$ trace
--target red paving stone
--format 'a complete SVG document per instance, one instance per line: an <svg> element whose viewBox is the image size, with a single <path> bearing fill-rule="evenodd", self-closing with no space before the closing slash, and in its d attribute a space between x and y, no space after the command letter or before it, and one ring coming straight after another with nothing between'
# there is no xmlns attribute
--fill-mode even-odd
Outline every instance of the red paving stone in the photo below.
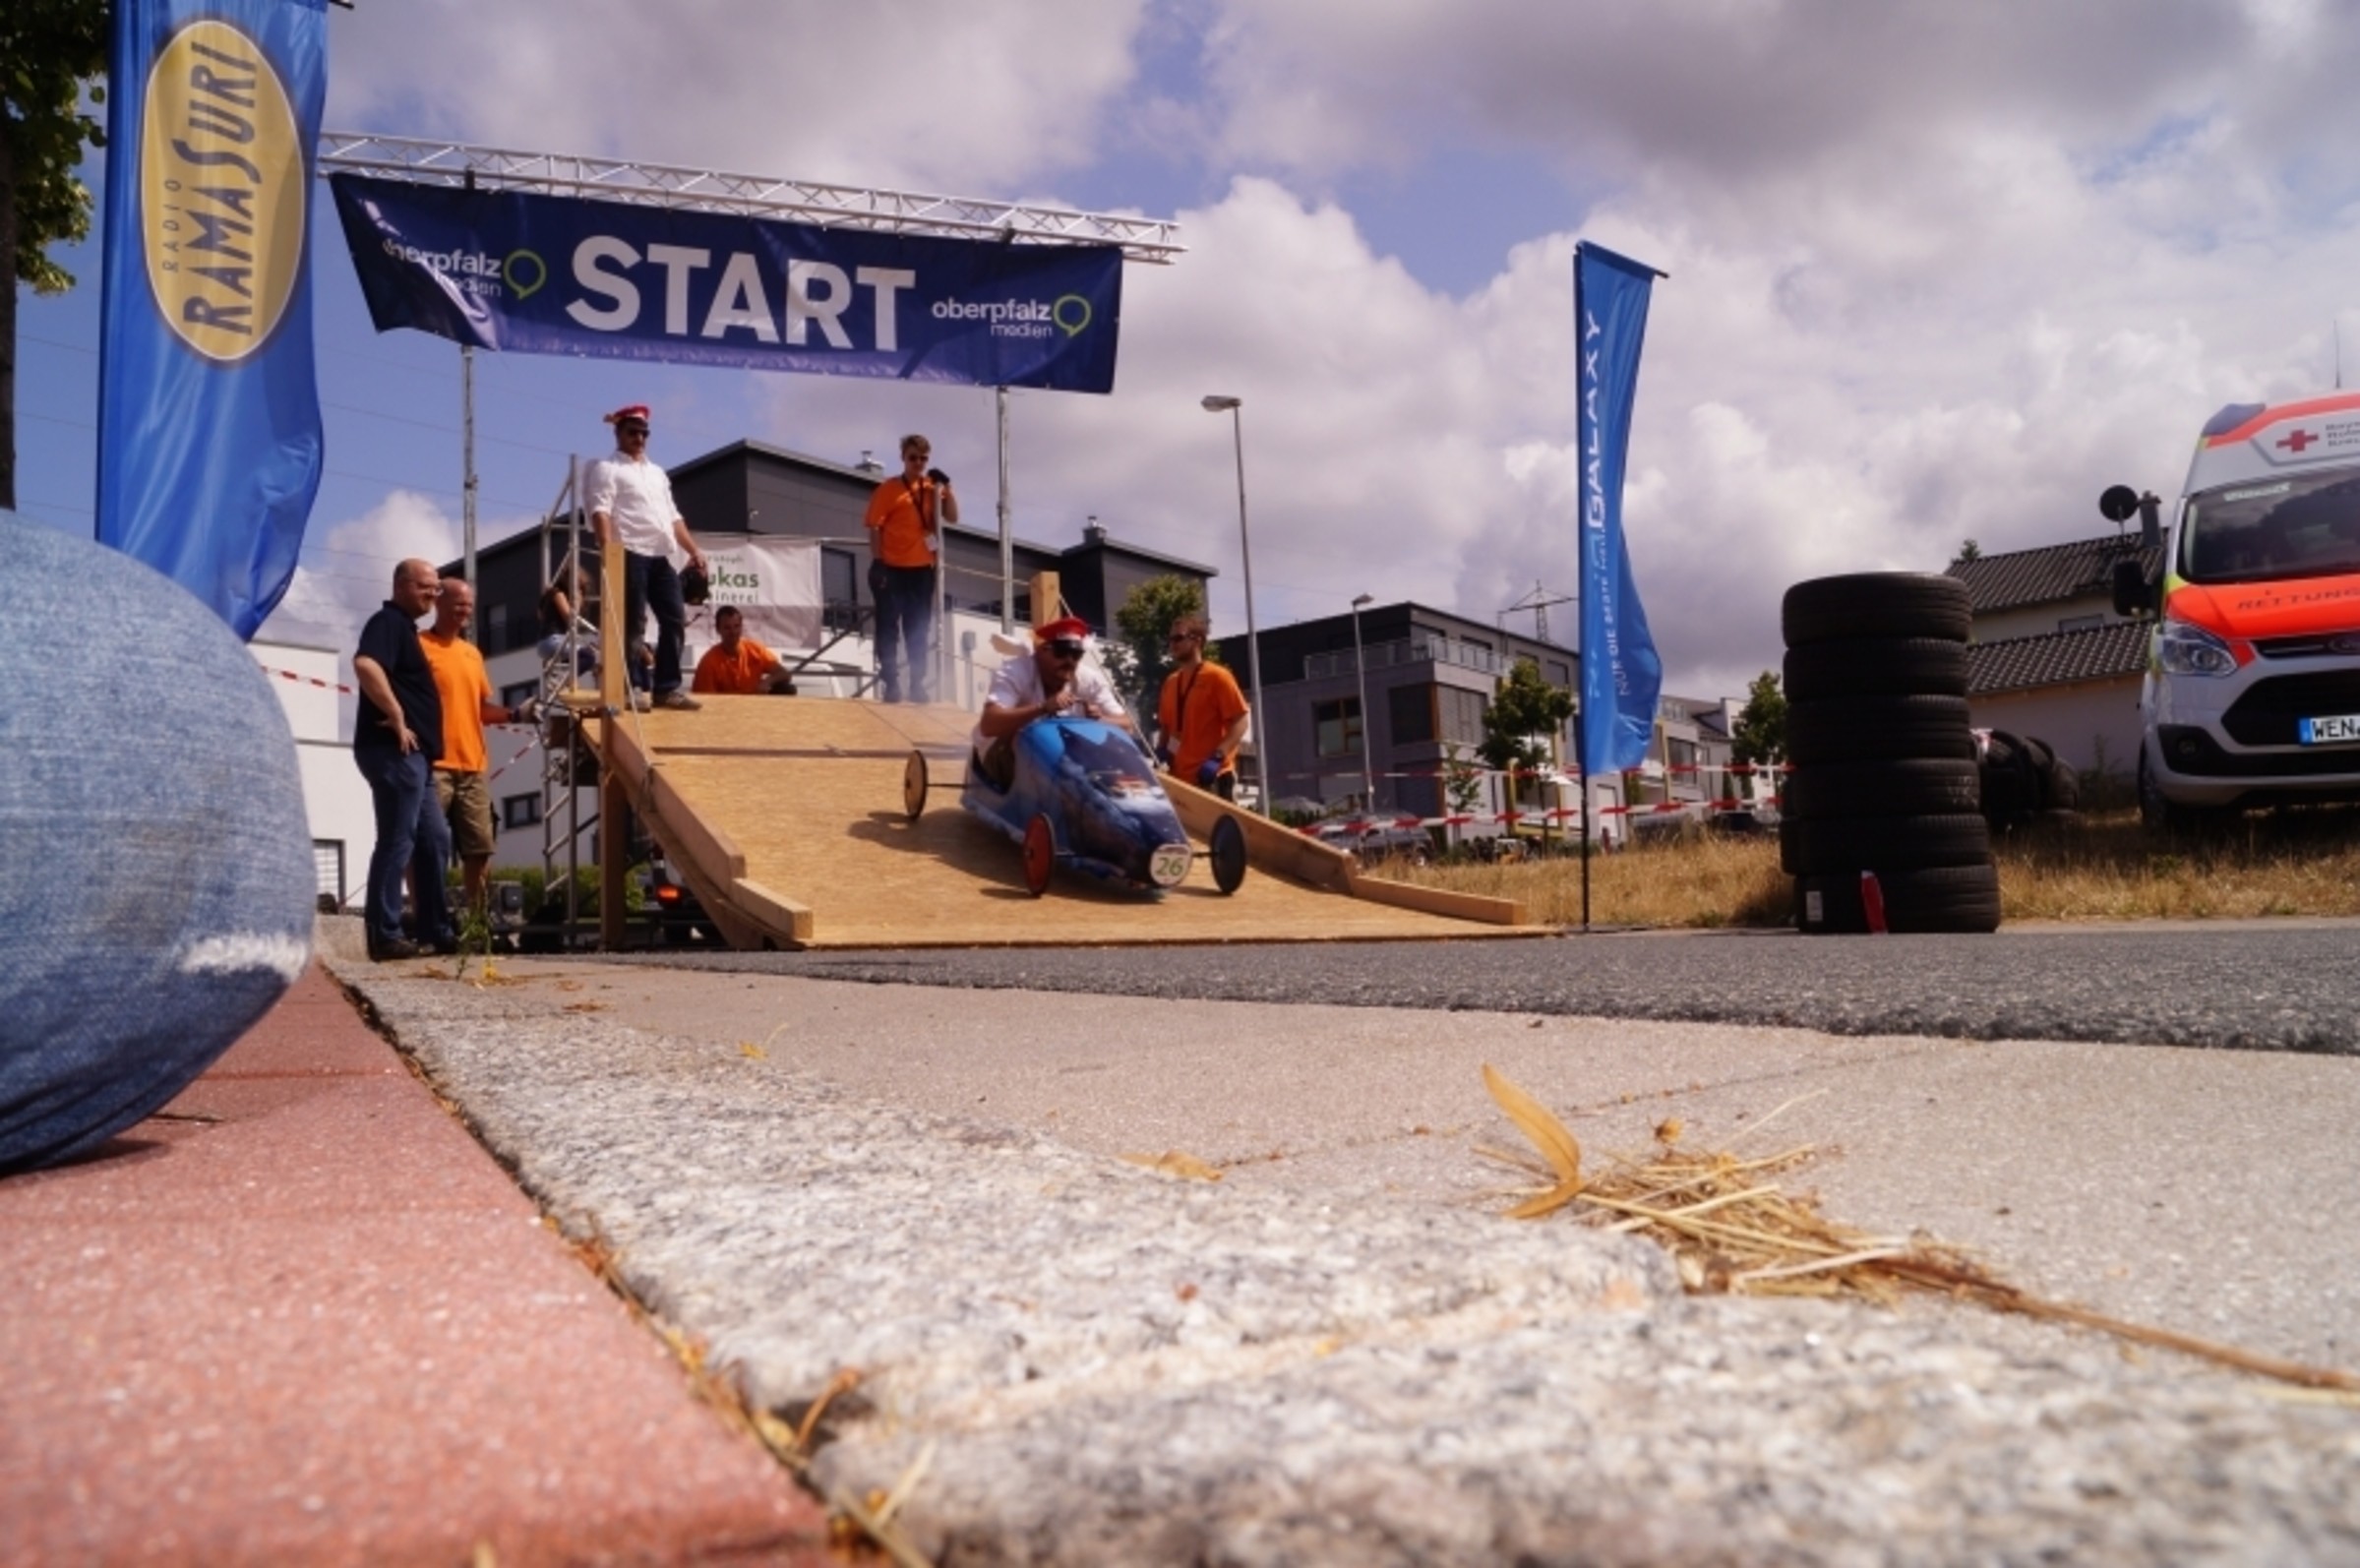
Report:
<svg viewBox="0 0 2360 1568"><path fill-rule="evenodd" d="M822 1513L758 1447L696 1400L672 1356L542 1227L534 1207L314 968L264 1021L171 1106L80 1165L0 1182L0 1563L465 1563L486 1547L495 1563L826 1562Z"/></svg>

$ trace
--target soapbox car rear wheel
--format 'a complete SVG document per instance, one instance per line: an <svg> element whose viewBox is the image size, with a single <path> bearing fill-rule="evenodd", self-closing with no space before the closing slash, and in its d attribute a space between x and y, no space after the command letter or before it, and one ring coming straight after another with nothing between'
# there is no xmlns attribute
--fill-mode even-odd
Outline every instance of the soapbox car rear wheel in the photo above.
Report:
<svg viewBox="0 0 2360 1568"><path fill-rule="evenodd" d="M1234 817L1225 814L1216 821L1210 836L1209 854L1215 882L1222 895L1234 893L1243 880L1246 873L1247 855L1244 833Z"/></svg>
<svg viewBox="0 0 2360 1568"><path fill-rule="evenodd" d="M1023 873L1027 888L1033 896L1038 897L1045 893L1049 885L1056 862L1055 832L1046 814L1035 814L1026 825L1022 846Z"/></svg>
<svg viewBox="0 0 2360 1568"><path fill-rule="evenodd" d="M907 819L913 822L919 817L925 807L929 791L928 767L923 752L913 749L905 765L902 789L902 799Z"/></svg>

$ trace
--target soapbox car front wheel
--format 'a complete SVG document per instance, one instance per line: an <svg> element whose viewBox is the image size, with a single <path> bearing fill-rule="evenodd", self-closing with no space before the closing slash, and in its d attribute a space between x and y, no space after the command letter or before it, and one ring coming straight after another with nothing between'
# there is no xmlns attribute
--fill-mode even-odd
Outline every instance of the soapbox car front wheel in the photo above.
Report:
<svg viewBox="0 0 2360 1568"><path fill-rule="evenodd" d="M1209 854L1215 884L1223 895L1233 894L1243 881L1247 866L1247 853L1244 832L1234 817L1224 814L1216 822L1210 835Z"/></svg>
<svg viewBox="0 0 2360 1568"><path fill-rule="evenodd" d="M1054 830L1046 814L1036 814L1027 822L1022 841L1022 859L1025 883L1031 895L1037 898L1045 893L1049 885L1057 859Z"/></svg>
<svg viewBox="0 0 2360 1568"><path fill-rule="evenodd" d="M902 800L906 818L914 823L924 811L930 787L928 767L923 752L913 749L905 764L902 788Z"/></svg>

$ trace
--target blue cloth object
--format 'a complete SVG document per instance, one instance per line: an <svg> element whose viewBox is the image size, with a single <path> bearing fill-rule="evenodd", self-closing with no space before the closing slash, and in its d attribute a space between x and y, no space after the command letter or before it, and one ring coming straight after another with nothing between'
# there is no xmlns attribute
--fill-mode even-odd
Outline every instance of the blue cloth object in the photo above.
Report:
<svg viewBox="0 0 2360 1568"><path fill-rule="evenodd" d="M883 701L929 702L928 679L931 672L935 584L934 567L881 567L881 583L877 593L876 645Z"/></svg>
<svg viewBox="0 0 2360 1568"><path fill-rule="evenodd" d="M268 678L230 629L199 599L127 556L0 512L0 1173L49 1166L89 1152L175 1097L282 995L308 960L313 930L314 871L293 735Z"/></svg>
<svg viewBox="0 0 2360 1568"><path fill-rule="evenodd" d="M1575 306L1579 360L1577 411L1581 551L1579 764L1587 777L1637 767L1648 755L1662 684L1662 666L1637 590L1622 528L1621 506L1629 428L1655 270L1584 241L1575 253Z"/></svg>
<svg viewBox="0 0 2360 1568"><path fill-rule="evenodd" d="M1202 788L1212 788L1222 772L1221 758L1216 755L1207 758L1200 764L1196 771L1195 783Z"/></svg>

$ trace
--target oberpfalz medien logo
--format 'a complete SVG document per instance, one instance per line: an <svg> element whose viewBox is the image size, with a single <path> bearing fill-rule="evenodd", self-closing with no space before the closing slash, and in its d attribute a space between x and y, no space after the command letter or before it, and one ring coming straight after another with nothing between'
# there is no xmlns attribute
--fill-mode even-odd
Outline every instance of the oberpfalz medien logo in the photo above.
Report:
<svg viewBox="0 0 2360 1568"><path fill-rule="evenodd" d="M1089 301L1079 294L1066 294L1052 300L1030 300L971 302L950 298L936 302L930 312L937 321L987 323L993 336L1013 337L1047 337L1054 332L1061 332L1070 339L1089 328L1093 314Z"/></svg>
<svg viewBox="0 0 2360 1568"><path fill-rule="evenodd" d="M147 75L140 149L141 192L140 226L151 291L165 323L195 351L215 362L233 363L261 348L283 316L300 278L306 228L307 150L287 90L259 43L229 22L207 19L180 29L159 52Z"/></svg>
<svg viewBox="0 0 2360 1568"><path fill-rule="evenodd" d="M498 298L512 292L518 301L531 297L547 281L547 267L540 255L528 249L517 249L503 257L463 248L437 250L411 245L390 236L381 241L384 253L392 259L438 273L459 291L482 297Z"/></svg>

